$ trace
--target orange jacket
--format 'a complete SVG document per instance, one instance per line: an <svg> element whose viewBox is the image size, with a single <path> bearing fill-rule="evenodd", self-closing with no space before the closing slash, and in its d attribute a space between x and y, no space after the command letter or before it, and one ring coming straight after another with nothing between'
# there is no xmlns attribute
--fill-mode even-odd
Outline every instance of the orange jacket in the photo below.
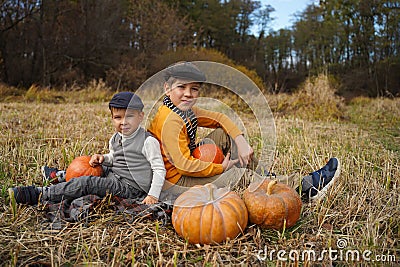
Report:
<svg viewBox="0 0 400 267"><path fill-rule="evenodd" d="M166 178L170 183L175 183L180 179L182 175L196 177L208 177L223 173L222 164L208 163L194 158L191 154L188 146L190 141L185 124L181 117L166 106L162 104L159 108L154 118L147 129L160 142L161 150L166 170ZM232 121L224 114L203 109L194 106L192 109L198 120L198 127L215 128L222 127L233 139L242 133Z"/></svg>

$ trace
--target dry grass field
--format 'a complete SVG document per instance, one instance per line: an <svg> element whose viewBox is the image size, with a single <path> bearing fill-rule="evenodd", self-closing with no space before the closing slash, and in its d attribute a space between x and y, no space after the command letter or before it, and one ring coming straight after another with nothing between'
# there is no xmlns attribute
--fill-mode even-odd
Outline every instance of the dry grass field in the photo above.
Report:
<svg viewBox="0 0 400 267"><path fill-rule="evenodd" d="M301 218L295 226L284 231L264 230L249 224L243 234L222 244L201 246L189 244L175 233L171 223L165 225L143 218L136 218L132 223L106 207L111 204L105 202L100 209L96 210L85 223L69 223L61 230L46 229L45 217L41 208L18 205L15 215L8 203L7 188L16 185L43 184L39 168L43 165L57 166L64 169L72 159L79 155L107 152L108 140L113 132L106 100L113 94L107 91L81 92L57 92L60 96L56 98L50 91L31 91L30 97L11 97L0 102L0 264L6 266L212 266L218 265L279 266L331 266L354 265L399 266L400 260L400 99L381 99L357 98L347 102L334 95L323 81L306 84L298 93L291 95L266 95L274 115L277 133L274 172L281 174L299 173L303 175L324 165L328 158L335 156L341 160L342 168L340 180L323 201L316 203L304 203ZM303 257L308 253L310 258Z"/></svg>

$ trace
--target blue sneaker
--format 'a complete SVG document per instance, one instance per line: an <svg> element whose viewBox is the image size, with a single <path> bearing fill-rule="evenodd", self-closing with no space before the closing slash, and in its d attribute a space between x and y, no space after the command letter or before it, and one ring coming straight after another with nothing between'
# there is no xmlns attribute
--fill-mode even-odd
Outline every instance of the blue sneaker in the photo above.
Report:
<svg viewBox="0 0 400 267"><path fill-rule="evenodd" d="M18 187L10 188L9 187L8 192L10 199L10 203L36 205L39 203L39 199L41 192L36 186L20 186Z"/></svg>
<svg viewBox="0 0 400 267"><path fill-rule="evenodd" d="M61 182L65 182L65 175L66 171L57 169L58 168L54 168L46 166L42 166L41 169L42 174L43 178L43 183L44 185L51 184L56 184Z"/></svg>
<svg viewBox="0 0 400 267"><path fill-rule="evenodd" d="M308 176L304 177L302 181L302 192L306 198L312 201L317 200L323 198L326 194L329 188L334 184L335 180L339 177L340 173L340 161L336 158L331 158L324 167L318 170L313 172Z"/></svg>

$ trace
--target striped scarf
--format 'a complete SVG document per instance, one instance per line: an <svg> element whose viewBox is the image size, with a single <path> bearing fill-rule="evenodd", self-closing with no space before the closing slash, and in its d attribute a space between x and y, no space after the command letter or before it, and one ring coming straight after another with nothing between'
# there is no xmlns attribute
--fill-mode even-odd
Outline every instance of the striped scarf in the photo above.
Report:
<svg viewBox="0 0 400 267"><path fill-rule="evenodd" d="M197 118L192 110L184 111L181 110L172 103L171 99L167 96L165 96L163 100L163 104L180 116L185 123L186 127L190 140L189 146L188 146L191 152L196 148L195 140L196 136L197 128Z"/></svg>

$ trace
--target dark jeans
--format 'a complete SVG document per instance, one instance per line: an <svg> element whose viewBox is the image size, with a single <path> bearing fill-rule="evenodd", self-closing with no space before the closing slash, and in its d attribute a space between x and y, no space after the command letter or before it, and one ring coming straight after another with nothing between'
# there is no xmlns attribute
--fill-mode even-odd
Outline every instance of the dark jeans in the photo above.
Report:
<svg viewBox="0 0 400 267"><path fill-rule="evenodd" d="M136 189L117 178L110 172L106 177L89 176L85 176L74 178L67 182L60 183L43 188L42 199L43 201L59 202L64 199L67 200L72 200L83 196L92 194L101 197L105 197L108 193L123 198L144 198L147 194L144 192Z"/></svg>

